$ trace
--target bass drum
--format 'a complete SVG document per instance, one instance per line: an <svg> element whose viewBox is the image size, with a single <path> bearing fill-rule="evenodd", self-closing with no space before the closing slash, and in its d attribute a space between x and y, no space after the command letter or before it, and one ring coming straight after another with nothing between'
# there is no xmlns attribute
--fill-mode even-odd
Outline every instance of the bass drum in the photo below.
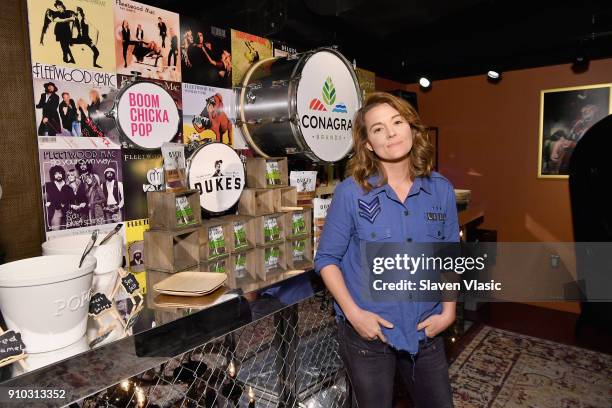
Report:
<svg viewBox="0 0 612 408"><path fill-rule="evenodd" d="M192 154L187 162L187 173L189 187L199 191L201 208L208 214L216 214L225 212L234 206L238 202L245 185L245 173L243 164L238 154L228 145L221 143L211 143L199 146Z"/></svg>
<svg viewBox="0 0 612 408"><path fill-rule="evenodd" d="M362 105L361 91L352 65L335 49L322 48L291 57L265 59L253 65L246 74L237 97L238 115L237 123L250 147L263 157L294 155L317 162L333 163L346 157L352 150L352 130L354 114Z"/></svg>
<svg viewBox="0 0 612 408"><path fill-rule="evenodd" d="M91 120L96 123L105 136L114 143L120 143L126 147L130 146L145 149L159 149L164 142L171 142L176 136L180 130L180 113L172 95L159 85L149 81L126 81L121 89L112 92L103 99L98 110L92 114Z"/></svg>

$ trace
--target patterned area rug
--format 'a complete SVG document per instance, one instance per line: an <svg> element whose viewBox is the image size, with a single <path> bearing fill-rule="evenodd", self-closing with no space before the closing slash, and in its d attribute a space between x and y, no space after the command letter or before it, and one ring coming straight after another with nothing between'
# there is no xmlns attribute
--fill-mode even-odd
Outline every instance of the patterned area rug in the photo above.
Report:
<svg viewBox="0 0 612 408"><path fill-rule="evenodd" d="M454 403L456 408L596 408L612 408L612 356L499 329L483 326L450 367L450 377L454 392Z"/></svg>

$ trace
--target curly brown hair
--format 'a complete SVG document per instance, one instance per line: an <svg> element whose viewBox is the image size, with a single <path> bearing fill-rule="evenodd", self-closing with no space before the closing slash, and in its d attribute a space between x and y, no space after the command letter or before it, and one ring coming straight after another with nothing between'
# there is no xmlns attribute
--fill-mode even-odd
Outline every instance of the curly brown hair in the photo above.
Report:
<svg viewBox="0 0 612 408"><path fill-rule="evenodd" d="M387 104L397 110L400 114L410 125L412 133L412 147L409 153L409 170L411 179L422 176L429 176L433 169L434 148L426 136L426 130L414 108L406 101L386 92L375 92L368 96L363 106L356 112L352 131L354 148L354 154L349 161L347 171L348 175L353 177L356 182L367 192L376 187L369 183L368 178L374 175L380 175L378 186L387 184L387 177L381 162L374 152L370 151L367 147L368 137L365 121L365 114L377 105Z"/></svg>

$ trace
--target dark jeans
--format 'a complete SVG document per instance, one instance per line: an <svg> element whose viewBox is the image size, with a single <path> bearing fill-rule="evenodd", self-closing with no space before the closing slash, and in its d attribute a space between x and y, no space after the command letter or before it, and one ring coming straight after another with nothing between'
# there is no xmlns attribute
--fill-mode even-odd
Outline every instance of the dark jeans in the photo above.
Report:
<svg viewBox="0 0 612 408"><path fill-rule="evenodd" d="M378 339L371 341L363 339L352 327L349 323L342 319L338 324L338 337L341 356L347 369L353 392L359 408L391 408L393 401L393 391L396 368L398 369L416 408L444 408L453 407L452 395L443 340L440 336L420 342L419 351L413 360L409 353L395 350Z"/></svg>

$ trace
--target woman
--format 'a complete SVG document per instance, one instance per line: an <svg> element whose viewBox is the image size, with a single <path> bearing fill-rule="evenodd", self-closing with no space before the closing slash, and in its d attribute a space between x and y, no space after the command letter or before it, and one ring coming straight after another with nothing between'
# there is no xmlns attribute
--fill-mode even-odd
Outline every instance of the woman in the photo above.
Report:
<svg viewBox="0 0 612 408"><path fill-rule="evenodd" d="M370 272L361 269L361 243L370 241L387 242L426 242L459 241L459 232L454 191L451 182L432 170L433 148L426 138L424 128L415 110L403 100L386 93L373 93L356 115L353 132L355 154L349 163L348 172L350 177L337 186L326 220L315 260L315 270L320 273L327 287L335 299L338 323L340 350L360 408L386 408L392 406L394 375L397 367L417 408L452 407L452 396L442 338L437 335L451 325L455 318L455 302L372 301L368 299Z"/></svg>
<svg viewBox="0 0 612 408"><path fill-rule="evenodd" d="M66 212L66 228L72 228L83 227L84 225L87 214L87 198L85 185L81 181L78 176L76 169L69 169L67 176L67 185L71 188L67 190L68 197L65 199L68 204L68 208Z"/></svg>
<svg viewBox="0 0 612 408"><path fill-rule="evenodd" d="M95 42L90 35L92 30L89 23L86 19L84 11L80 6L75 9L77 10L76 17L74 23L78 34L76 38L71 41L71 44L83 44L89 47L93 54L93 66L97 68L103 68L99 65L96 63L100 53L96 46L98 39L99 34L100 33L96 32L95 37Z"/></svg>
<svg viewBox="0 0 612 408"><path fill-rule="evenodd" d="M104 223L104 216L103 207L106 200L102 192L98 179L90 173L86 173L84 180L86 188L86 194L89 211L89 225L96 225Z"/></svg>

